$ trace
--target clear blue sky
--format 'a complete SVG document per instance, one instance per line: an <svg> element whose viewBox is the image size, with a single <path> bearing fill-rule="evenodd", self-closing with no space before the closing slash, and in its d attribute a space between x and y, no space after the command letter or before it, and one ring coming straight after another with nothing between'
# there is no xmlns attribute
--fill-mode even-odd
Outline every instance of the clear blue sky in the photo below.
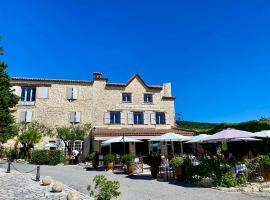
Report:
<svg viewBox="0 0 270 200"><path fill-rule="evenodd" d="M1 0L0 33L4 39L2 43L5 49L5 54L3 58L9 65L9 73L14 76L76 79L92 79L92 71L100 71L112 82L125 82L135 73L139 73L148 84L161 84L168 81L173 83L173 93L176 97L176 112L183 112L183 119L206 122L236 122L254 119L264 116L270 116L270 1L256 0L233 0L161 1L137 1L68 0L24 1L18 0Z"/></svg>

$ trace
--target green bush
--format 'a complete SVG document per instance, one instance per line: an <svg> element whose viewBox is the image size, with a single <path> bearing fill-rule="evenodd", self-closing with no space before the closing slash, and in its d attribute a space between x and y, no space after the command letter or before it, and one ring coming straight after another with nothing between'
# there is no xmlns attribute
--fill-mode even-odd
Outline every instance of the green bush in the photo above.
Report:
<svg viewBox="0 0 270 200"><path fill-rule="evenodd" d="M134 155L130 154L125 154L122 159L122 163L126 164L134 161L135 157Z"/></svg>
<svg viewBox="0 0 270 200"><path fill-rule="evenodd" d="M152 167L162 166L161 165L161 156L159 155L149 155L145 157L144 156L144 160L143 162Z"/></svg>
<svg viewBox="0 0 270 200"><path fill-rule="evenodd" d="M113 162L115 159L115 155L113 154L108 154L104 156L104 162L106 163Z"/></svg>
<svg viewBox="0 0 270 200"><path fill-rule="evenodd" d="M89 161L96 160L96 156L97 158L98 156L97 152L93 152L89 154L86 159L88 160L86 161Z"/></svg>
<svg viewBox="0 0 270 200"><path fill-rule="evenodd" d="M116 198L120 196L121 192L118 191L120 187L120 183L117 181L113 181L109 180L103 175L96 175L93 180L93 181L95 184L94 188L93 189L91 185L88 185L87 190L90 191L90 196L91 196L98 200L109 200L113 198L113 197Z"/></svg>
<svg viewBox="0 0 270 200"><path fill-rule="evenodd" d="M173 168L174 169L181 167L182 167L182 166L184 163L185 159L184 158L179 156L176 156L172 158L169 163Z"/></svg>
<svg viewBox="0 0 270 200"><path fill-rule="evenodd" d="M238 184L237 179L231 172L229 172L227 173L223 175L222 174L221 181L218 185L224 186L227 187L234 187Z"/></svg>
<svg viewBox="0 0 270 200"><path fill-rule="evenodd" d="M32 158L31 163L41 165L56 165L64 162L64 158L63 151L59 150L34 150L32 153Z"/></svg>

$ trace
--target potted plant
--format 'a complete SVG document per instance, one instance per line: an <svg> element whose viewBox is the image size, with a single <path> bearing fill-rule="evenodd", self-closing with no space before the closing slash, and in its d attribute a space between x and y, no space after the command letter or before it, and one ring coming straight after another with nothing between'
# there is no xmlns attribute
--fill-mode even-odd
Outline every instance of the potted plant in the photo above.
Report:
<svg viewBox="0 0 270 200"><path fill-rule="evenodd" d="M89 154L87 158L87 160L92 162L92 164L93 168L97 169L98 167L98 161L99 163L98 157L98 153L97 152L93 152Z"/></svg>
<svg viewBox="0 0 270 200"><path fill-rule="evenodd" d="M115 155L113 154L108 154L104 156L104 163L105 161L107 172L109 170L113 170L113 163L115 159Z"/></svg>
<svg viewBox="0 0 270 200"><path fill-rule="evenodd" d="M122 159L122 163L127 165L127 173L129 174L133 174L136 168L135 167L134 162L135 156L131 154L125 154Z"/></svg>
<svg viewBox="0 0 270 200"><path fill-rule="evenodd" d="M159 155L150 155L146 157L145 162L147 164L151 167L151 173L152 177L156 178L159 172L159 168L161 165L161 156Z"/></svg>
<svg viewBox="0 0 270 200"><path fill-rule="evenodd" d="M172 158L170 162L169 162L172 167L175 171L175 174L178 180L183 179L183 171L182 167L184 163L184 158L179 156L176 156Z"/></svg>

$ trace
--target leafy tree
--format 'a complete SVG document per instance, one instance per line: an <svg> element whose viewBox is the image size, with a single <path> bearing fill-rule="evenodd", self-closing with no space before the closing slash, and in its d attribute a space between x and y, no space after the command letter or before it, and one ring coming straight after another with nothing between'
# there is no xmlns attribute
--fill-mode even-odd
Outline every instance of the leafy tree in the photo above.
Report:
<svg viewBox="0 0 270 200"><path fill-rule="evenodd" d="M109 180L104 176L106 175L96 175L93 180L95 183L93 190L90 184L87 188L88 191L90 191L90 196L91 196L98 200L109 200L113 198L119 197L121 194L122 193L118 191L120 187L120 183L117 181L113 181Z"/></svg>
<svg viewBox="0 0 270 200"><path fill-rule="evenodd" d="M18 125L18 127L20 134L17 139L17 142L19 142L23 145L22 146L20 153L20 157L25 158L23 157L31 159L31 148L34 148L34 145L40 142L43 136L52 136L53 134L52 130L48 128L44 125L37 122L32 122L34 123L22 123Z"/></svg>
<svg viewBox="0 0 270 200"><path fill-rule="evenodd" d="M15 119L14 121L14 117L12 114L15 110L13 109L19 101L19 97L14 94L13 93L11 87L12 89L11 79L6 70L8 66L2 61L0 61L0 120L0 143L5 143L8 139L12 138L18 134L18 133L14 125ZM0 47L0 55L3 55L3 49L4 48Z"/></svg>
<svg viewBox="0 0 270 200"><path fill-rule="evenodd" d="M80 125L65 127L61 127L56 129L56 133L58 138L63 141L69 153L70 156L71 154L71 148L70 144L77 140L84 140L86 137L91 131L91 126L90 124L86 124L84 125Z"/></svg>

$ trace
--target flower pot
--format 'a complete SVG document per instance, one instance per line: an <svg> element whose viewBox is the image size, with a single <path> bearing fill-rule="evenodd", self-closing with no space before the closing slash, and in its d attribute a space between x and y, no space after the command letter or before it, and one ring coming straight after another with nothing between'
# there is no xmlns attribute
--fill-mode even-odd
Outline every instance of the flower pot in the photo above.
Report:
<svg viewBox="0 0 270 200"><path fill-rule="evenodd" d="M94 169L97 169L99 164L99 161L95 160L92 160L92 165Z"/></svg>
<svg viewBox="0 0 270 200"><path fill-rule="evenodd" d="M270 166L264 166L261 168L261 172L263 177L265 181L270 181Z"/></svg>
<svg viewBox="0 0 270 200"><path fill-rule="evenodd" d="M152 166L151 169L151 173L152 177L156 178L159 172L159 166Z"/></svg>
<svg viewBox="0 0 270 200"><path fill-rule="evenodd" d="M181 167L177 167L175 170L175 175L178 180L182 180L183 178L183 171Z"/></svg>
<svg viewBox="0 0 270 200"><path fill-rule="evenodd" d="M113 162L108 162L106 165L106 167L107 171L112 170L113 170Z"/></svg>
<svg viewBox="0 0 270 200"><path fill-rule="evenodd" d="M127 166L127 173L129 174L133 174L134 173L136 168L134 163L128 163Z"/></svg>

